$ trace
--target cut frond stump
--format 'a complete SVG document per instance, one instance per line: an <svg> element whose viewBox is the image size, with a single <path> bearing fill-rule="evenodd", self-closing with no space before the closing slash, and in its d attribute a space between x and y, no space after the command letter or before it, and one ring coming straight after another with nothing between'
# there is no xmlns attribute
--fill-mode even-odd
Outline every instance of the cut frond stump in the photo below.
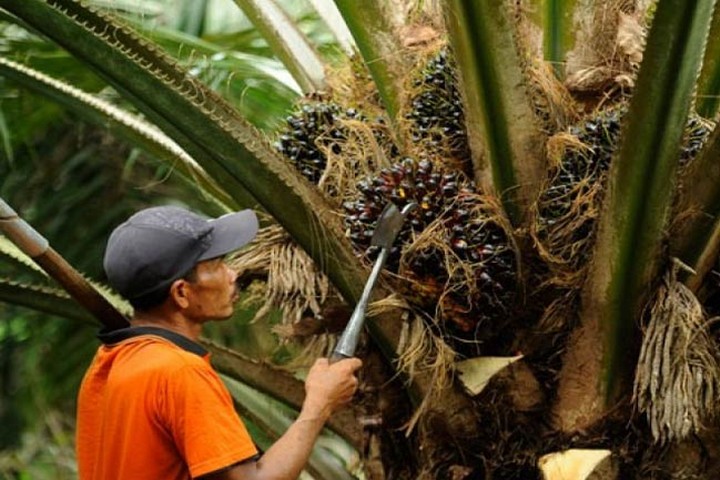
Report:
<svg viewBox="0 0 720 480"><path fill-rule="evenodd" d="M510 357L479 357L461 361L455 365L460 375L459 379L467 391L473 396L477 395L483 391L493 377L502 370L524 357L521 355Z"/></svg>
<svg viewBox="0 0 720 480"><path fill-rule="evenodd" d="M708 325L700 304L694 294L684 285L676 280L674 269L665 276L649 309L649 320L645 330L634 385L634 401L639 411L646 415L654 440L662 444L670 441L681 440L699 432L706 423L717 416L718 408L717 396L720 392L720 371L718 346L714 343L708 332Z"/></svg>
<svg viewBox="0 0 720 480"><path fill-rule="evenodd" d="M610 450L578 449L571 449L560 452L556 452L545 455L539 459L538 466L542 473L544 480L612 480L618 478L618 467L612 456Z"/></svg>

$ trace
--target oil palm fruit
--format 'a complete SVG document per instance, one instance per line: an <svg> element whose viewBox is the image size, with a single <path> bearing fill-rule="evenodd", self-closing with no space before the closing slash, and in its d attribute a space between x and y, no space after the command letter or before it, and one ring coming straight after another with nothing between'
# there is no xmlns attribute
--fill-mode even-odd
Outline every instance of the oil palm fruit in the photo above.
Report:
<svg viewBox="0 0 720 480"><path fill-rule="evenodd" d="M470 158L470 153L464 119L464 114L460 95L457 85L455 65L448 48L443 48L427 63L413 83L413 89L416 93L411 98L409 112L404 115L411 123L412 141L423 145L427 150L457 160L461 169L469 172L467 163Z"/></svg>
<svg viewBox="0 0 720 480"><path fill-rule="evenodd" d="M339 120L344 116L355 116L357 112L349 110L345 112L339 105L331 103L307 103L302 105L300 109L285 119L285 124L281 130L275 145L278 151L286 156L299 172L311 182L317 184L326 168L326 155L324 149L328 148L339 154L342 150L341 141L346 138L346 132Z"/></svg>
<svg viewBox="0 0 720 480"><path fill-rule="evenodd" d="M453 344L463 354L478 354L477 342L495 333L507 317L517 291L516 278L517 263L508 232L497 212L497 207L486 197L478 193L472 183L461 172L441 169L430 161L406 158L358 183L358 199L344 202L346 230L358 253L372 260L379 252L370 243L379 215L387 202L392 201L400 208L413 201L420 207L410 213L388 257L387 268L405 280L410 300L419 307L429 310L430 317L440 318L443 333L463 341Z"/></svg>
<svg viewBox="0 0 720 480"><path fill-rule="evenodd" d="M713 130L714 125L701 117L696 115L691 115L688 121L684 132L683 143L681 148L680 161L682 167L695 157L707 140L711 131Z"/></svg>
<svg viewBox="0 0 720 480"><path fill-rule="evenodd" d="M432 162L428 160L417 161L406 157L387 168L380 170L377 175L361 180L357 185L359 199L345 202L343 206L345 210L345 225L355 248L372 260L377 256L378 250L370 244L377 220L387 202L393 202L401 209L410 202L415 202L420 206L411 212L390 253L386 264L389 270L397 272L400 260L401 246L409 242L412 234L421 232L432 222L441 216L445 208L446 198L452 199L461 188L468 191L475 191L459 172L448 172L435 168Z"/></svg>
<svg viewBox="0 0 720 480"><path fill-rule="evenodd" d="M595 223L605 184L604 180L614 153L618 147L623 117L627 109L622 105L607 109L569 128L567 132L573 140L568 142L559 161L538 201L538 217L536 237L550 257L575 269L585 261L589 252L586 247L594 233ZM708 122L692 114L688 121L680 153L680 164L685 164L694 158L706 140L712 128Z"/></svg>
<svg viewBox="0 0 720 480"><path fill-rule="evenodd" d="M568 148L564 148L562 157L549 182L538 201L538 215L537 236L548 250L550 255L557 257L573 266L577 266L588 252L582 247L589 239L594 229L594 209L590 208L601 200L593 197L598 193L598 186L602 183L618 141L621 129L622 109L615 108L603 112L577 125L570 127L568 132L576 141L568 143Z"/></svg>
<svg viewBox="0 0 720 480"><path fill-rule="evenodd" d="M398 156L398 148L392 143L385 121L381 116L372 121L355 108L345 108L335 103L318 102L314 103L303 103L299 109L285 119L284 125L279 131L275 146L278 151L288 158L298 171L312 183L318 184L327 166L328 155L343 156L343 164L354 169L360 163L372 166L377 150L374 146L363 148L361 144L368 143L368 135L389 159ZM359 155L365 158L357 158Z"/></svg>

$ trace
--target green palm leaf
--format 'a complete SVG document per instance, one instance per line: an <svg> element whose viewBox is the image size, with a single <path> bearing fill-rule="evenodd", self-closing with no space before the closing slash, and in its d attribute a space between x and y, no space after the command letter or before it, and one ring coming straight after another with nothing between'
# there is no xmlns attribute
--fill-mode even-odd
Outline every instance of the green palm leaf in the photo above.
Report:
<svg viewBox="0 0 720 480"><path fill-rule="evenodd" d="M393 20L396 16L393 11L397 6L387 2L372 0L361 2L350 0L334 0L354 38L366 66L370 72L377 87L389 117L395 124L397 137L402 140L402 136L398 130L397 117L401 109L403 82L404 76L407 71L407 66L403 64L403 57L400 53L400 40Z"/></svg>
<svg viewBox="0 0 720 480"><path fill-rule="evenodd" d="M155 127L142 119L123 110L102 99L91 95L39 72L6 59L0 58L0 75L14 79L21 87L30 89L55 101L66 108L72 110L87 120L108 128L120 137L143 149L172 166L180 166L186 176L193 180L205 195L224 207L234 204L228 195L201 169L198 164L174 142Z"/></svg>
<svg viewBox="0 0 720 480"><path fill-rule="evenodd" d="M354 54L356 48L355 41L333 0L309 0L312 5L319 15L324 21L327 26L333 33L343 52L348 56Z"/></svg>
<svg viewBox="0 0 720 480"><path fill-rule="evenodd" d="M698 91L697 110L699 114L707 118L715 118L720 109L720 9L716 8L714 12L702 69L698 84Z"/></svg>

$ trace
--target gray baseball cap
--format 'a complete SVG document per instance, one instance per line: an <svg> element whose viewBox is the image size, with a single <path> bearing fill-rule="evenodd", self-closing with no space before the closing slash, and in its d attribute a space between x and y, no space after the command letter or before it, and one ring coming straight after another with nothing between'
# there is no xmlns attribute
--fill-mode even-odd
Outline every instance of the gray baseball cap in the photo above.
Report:
<svg viewBox="0 0 720 480"><path fill-rule="evenodd" d="M107 243L103 264L110 285L126 298L132 299L159 292L167 288L176 280L188 274L198 262L222 256L239 249L249 243L255 236L258 230L258 220L252 209L228 214L214 219L210 219L176 206L160 206L139 211L113 231Z"/></svg>

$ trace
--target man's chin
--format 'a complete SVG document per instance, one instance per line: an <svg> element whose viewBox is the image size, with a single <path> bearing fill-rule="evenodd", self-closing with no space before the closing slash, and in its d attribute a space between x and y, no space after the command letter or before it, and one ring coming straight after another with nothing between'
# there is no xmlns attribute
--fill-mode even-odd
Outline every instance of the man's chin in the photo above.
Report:
<svg viewBox="0 0 720 480"><path fill-rule="evenodd" d="M220 315L209 318L209 321L224 321L228 320L233 317L234 313L234 311L232 311L228 314L224 315Z"/></svg>

